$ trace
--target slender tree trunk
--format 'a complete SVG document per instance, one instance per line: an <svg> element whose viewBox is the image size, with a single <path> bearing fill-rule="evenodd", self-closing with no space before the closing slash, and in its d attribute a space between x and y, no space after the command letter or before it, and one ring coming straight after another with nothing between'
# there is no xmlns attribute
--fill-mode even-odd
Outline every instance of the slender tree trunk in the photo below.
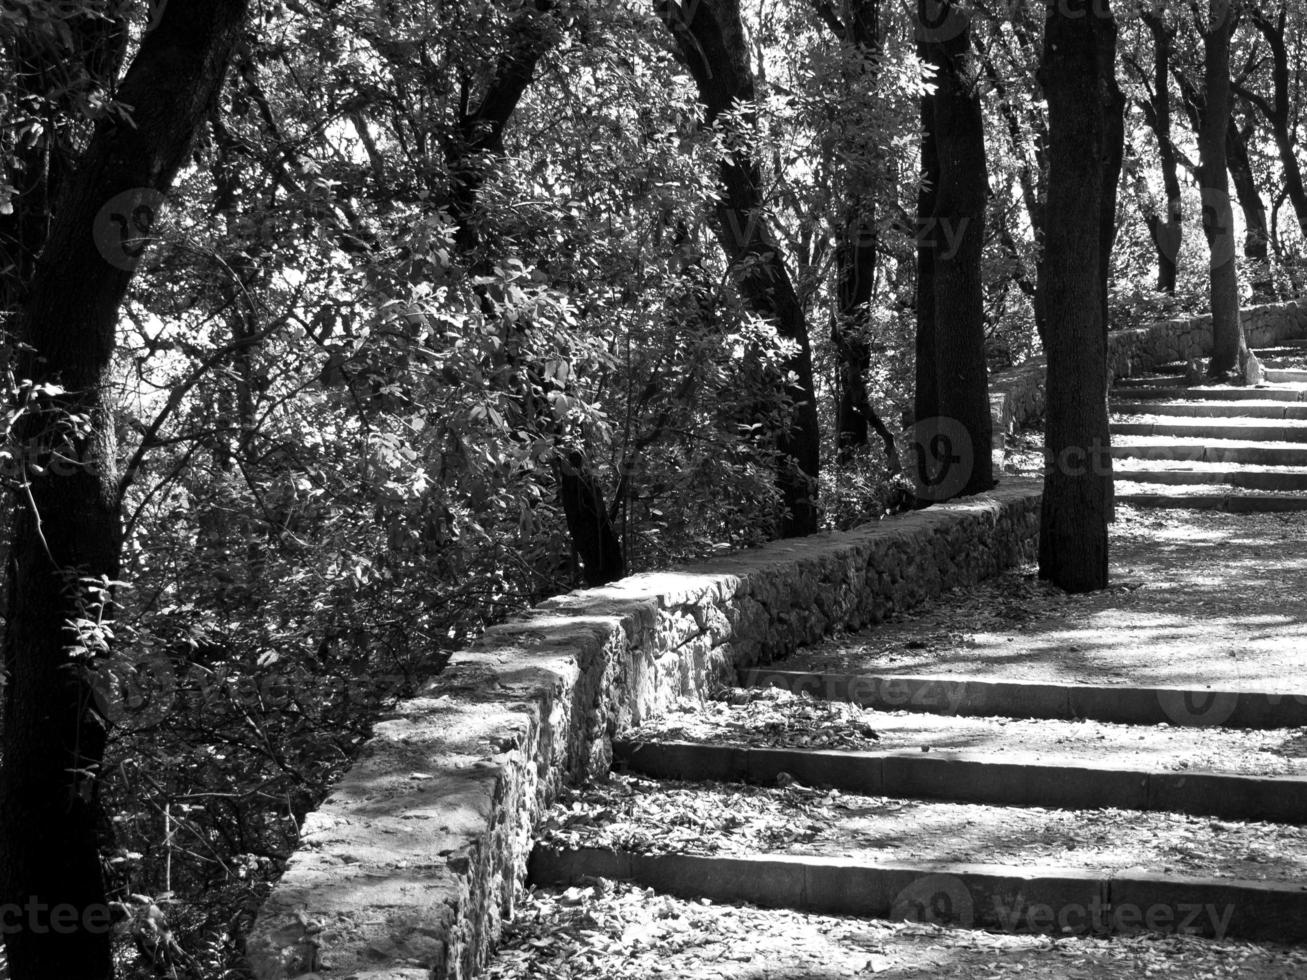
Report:
<svg viewBox="0 0 1307 980"><path fill-rule="evenodd" d="M1036 259L1035 279L1038 279L1038 266L1042 252L1042 238L1044 221L1043 185L1026 161L1025 147L1028 143L1033 147L1037 170L1042 173L1045 161L1045 149L1043 137L1037 132L1027 135L1016 106L1009 96L1007 86L991 57L981 52L981 62L1006 126L1013 151L1021 161L1017 175L1022 197L1035 241ZM1004 247L1011 257L1016 269L1013 279L1021 291L1030 300L1035 317L1037 333L1042 339L1045 328L1041 310L1037 302L1038 290L1024 266L1015 240L1004 222L1000 230Z"/></svg>
<svg viewBox="0 0 1307 980"><path fill-rule="evenodd" d="M1159 291L1174 295L1177 282L1177 260L1182 245L1184 218L1176 152L1172 137L1170 84L1171 59L1174 30L1168 27L1160 15L1145 11L1141 16L1154 38L1154 71L1150 98L1141 104L1145 117L1157 140L1166 198L1165 216L1149 215L1148 226L1157 254Z"/></svg>
<svg viewBox="0 0 1307 980"><path fill-rule="evenodd" d="M1248 357L1240 316L1234 219L1227 172L1227 138L1230 119L1230 48L1236 19L1228 0L1210 0L1208 29L1204 33L1204 95L1199 136L1199 174L1203 203L1203 223L1211 254L1210 286L1213 323L1213 353L1207 369L1210 377L1224 377L1240 369Z"/></svg>
<svg viewBox="0 0 1307 980"><path fill-rule="evenodd" d="M1102 17L1090 16L1090 0L1047 0L1045 43L1040 78L1049 105L1050 158L1044 285L1048 316L1047 354L1048 358L1045 491L1041 510L1040 575L1068 591L1082 592L1105 588L1108 580L1108 532L1111 475L1106 392L1106 346L1100 278L1105 156L1110 124L1105 115L1102 94L1112 66L1100 36ZM1111 18L1105 3L1098 9Z"/></svg>
<svg viewBox="0 0 1307 980"><path fill-rule="evenodd" d="M120 524L111 370L117 318L140 249L121 234L140 225L168 188L217 92L246 10L244 0L172 0L154 31L147 35L117 95L133 109L130 123L114 117L99 125L75 174L61 194L20 322L21 339L30 347L21 359L19 376L53 387L35 395L18 426L17 445L28 465L26 486L18 490L4 648L7 672L0 786L0 901L40 911L5 939L13 980L98 980L112 975L107 909L98 845L101 765L109 724L94 681L110 651L106 637L72 625L112 614L112 584L119 572ZM61 465L53 452L81 461L77 466Z"/></svg>
<svg viewBox="0 0 1307 980"><path fill-rule="evenodd" d="M992 425L988 393L981 264L984 238L987 187L983 121L974 68L968 14L953 7L942 16L962 18L955 28L944 31L945 38L927 46L936 71L931 123L938 163L938 187L931 216L935 233L934 278L934 329L936 388L940 416L960 425L970 440L968 477L956 492L963 496L982 492L994 486L991 451Z"/></svg>
<svg viewBox="0 0 1307 980"><path fill-rule="evenodd" d="M792 419L776 437L780 457L777 482L785 509L780 532L785 538L812 534L818 527L817 487L820 441L810 342L805 315L780 249L769 232L764 215L760 172L755 161L743 150L735 150L721 160L718 171L723 192L715 207L716 231L734 271L741 295L755 313L774 322L780 336L795 343L796 351L781 367L796 380L783 389L792 406ZM697 86L709 126L728 108L751 105L756 97L738 0L701 0L684 4L660 0L658 7Z"/></svg>
<svg viewBox="0 0 1307 980"><path fill-rule="evenodd" d="M480 276L492 274L494 262L479 253L484 247L475 212L488 158L502 156L506 127L532 80L538 63L558 41L556 20L551 16L557 5L555 0L533 0L522 7L502 56L480 103L461 118L461 141L448 149L446 163L453 180L447 209L456 227L455 242L462 254L472 257L473 271ZM582 449L568 444L545 405L541 413L544 426L553 436L557 447L553 470L571 541L580 561L586 585L598 587L626 576L625 552L605 501L602 483ZM487 290L478 291L484 313L491 317L500 315ZM504 329L518 335L530 329L529 323L520 319ZM538 366L529 366L521 373L531 379L538 375ZM505 343L505 350L516 349L517 345Z"/></svg>
<svg viewBox="0 0 1307 980"><path fill-rule="evenodd" d="M865 380L871 364L869 305L872 301L879 256L873 194L861 192L853 175L846 180L846 218L835 249L836 273L836 308L832 321L832 339L836 354L839 379L836 413L836 443L839 463L850 463L854 449L868 445L872 430L882 438L891 475L901 470L895 439L873 408ZM852 0L842 17L827 1L815 0L816 9L836 38L853 48L874 76L882 50L878 0Z"/></svg>
<svg viewBox="0 0 1307 980"><path fill-rule="evenodd" d="M1235 119L1231 117L1228 122L1226 147L1227 153L1227 170L1232 180L1245 222L1245 237L1244 256L1249 264L1254 296L1263 299L1269 298L1275 293L1269 260L1269 232L1267 211L1258 189L1250 158L1246 133L1237 126Z"/></svg>
<svg viewBox="0 0 1307 980"><path fill-rule="evenodd" d="M928 94L921 98L921 158L922 172L917 205L917 270L914 421L921 422L937 417L940 411L940 401L936 362L936 259L939 235L934 224L940 172L935 131L933 96ZM924 481L927 475L921 470L919 459L917 477ZM919 52L923 60L929 60L924 44Z"/></svg>
<svg viewBox="0 0 1307 980"><path fill-rule="evenodd" d="M1268 294L1272 289L1268 258L1270 231L1266 210L1255 182L1245 135L1232 115L1228 119L1224 146L1227 172L1234 183L1237 196L1245 221L1246 233L1245 254L1248 259L1257 263L1254 290L1260 295ZM1183 102L1195 133L1200 140L1200 151L1207 110L1206 94L1198 90L1185 75L1177 73L1176 77L1181 89Z"/></svg>
<svg viewBox="0 0 1307 980"><path fill-rule="evenodd" d="M1254 25L1266 41L1272 55L1271 66L1274 100L1269 100L1263 95L1240 86L1236 89L1246 101L1257 108L1267 120L1279 154L1285 182L1285 191L1295 212L1302 233L1307 238L1307 189L1296 153L1297 148L1290 110L1290 69L1286 38L1288 7L1286 3L1272 5L1272 10L1278 9L1278 14L1264 9L1261 4L1248 4L1247 11Z"/></svg>

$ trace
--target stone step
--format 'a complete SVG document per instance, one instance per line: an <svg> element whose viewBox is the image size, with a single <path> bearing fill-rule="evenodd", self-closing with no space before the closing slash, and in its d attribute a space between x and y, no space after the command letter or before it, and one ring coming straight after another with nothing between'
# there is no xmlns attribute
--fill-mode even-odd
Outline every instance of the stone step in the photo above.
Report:
<svg viewBox="0 0 1307 980"><path fill-rule="evenodd" d="M1110 427L1111 434L1122 436L1194 438L1272 442L1307 443L1307 423L1297 424L1288 421L1277 424L1269 424L1257 419L1157 419L1145 417L1141 419L1112 421Z"/></svg>
<svg viewBox="0 0 1307 980"><path fill-rule="evenodd" d="M599 847L560 848L537 845L528 863L528 882L537 887L566 887L602 879L632 883L674 896L809 912L906 921L1016 933L1044 933L1056 936L1155 933L1294 943L1307 941L1307 890L1299 883L1220 878L1198 878L1134 871L1087 871L1036 862L1020 867L988 864L879 861L866 857L771 854L709 855L673 853L642 853Z"/></svg>
<svg viewBox="0 0 1307 980"><path fill-rule="evenodd" d="M1149 468L1120 467L1115 469L1114 475L1118 485L1126 483L1134 484L1165 485L1175 487L1221 487L1227 493L1249 490L1268 492L1307 493L1307 468L1297 467L1250 469L1219 465L1210 469ZM1204 464L1192 464L1197 467Z"/></svg>
<svg viewBox="0 0 1307 980"><path fill-rule="evenodd" d="M1261 776L1209 771L1150 771L1097 764L1074 765L1042 763L1034 752L878 752L757 747L689 742L614 741L614 766L657 779L746 783L774 787L783 773L804 785L875 797L1075 810L1108 808L1186 814L1231 820L1307 824L1307 776Z"/></svg>
<svg viewBox="0 0 1307 980"><path fill-rule="evenodd" d="M1120 415L1165 416L1184 418L1206 418L1225 419L1238 418L1307 420L1307 402L1249 401L1238 402L1205 402L1171 401L1145 402L1129 401L1113 402L1112 411Z"/></svg>
<svg viewBox="0 0 1307 980"><path fill-rule="evenodd" d="M1307 384L1307 369L1277 369L1273 368L1265 371L1264 380L1269 383L1278 384Z"/></svg>
<svg viewBox="0 0 1307 980"><path fill-rule="evenodd" d="M1301 980L1307 972L1307 946L1217 942L1193 936L1120 935L1107 937L986 932L906 921L893 922L674 896L632 883L590 879L566 888L536 887L526 891L514 909L515 925L504 932L501 948L506 954L488 967L488 980L526 980L559 975L656 980L903 980L908 977L962 980L1003 977L1024 980L1124 980L1142 977L1217 980ZM914 904L908 915L917 919L937 915L930 895Z"/></svg>
<svg viewBox="0 0 1307 980"><path fill-rule="evenodd" d="M1183 374L1172 374L1170 375L1151 375L1136 377L1124 377L1115 379L1115 387L1132 389L1139 388L1183 388L1187 386L1187 377Z"/></svg>
<svg viewBox="0 0 1307 980"><path fill-rule="evenodd" d="M1286 513L1307 511L1307 495L1271 494L1259 494L1243 492L1236 488L1219 486L1207 487L1174 488L1170 493L1147 492L1138 484L1118 484L1114 500L1121 505L1152 508L1215 511L1231 513Z"/></svg>
<svg viewBox="0 0 1307 980"><path fill-rule="evenodd" d="M1205 440L1199 439L1125 437L1112 446L1113 459L1130 459L1242 464L1269 466L1307 466L1307 447L1290 444L1267 444L1244 440Z"/></svg>
<svg viewBox="0 0 1307 980"><path fill-rule="evenodd" d="M1222 726L1235 729L1269 729L1307 727L1307 695L1233 690L1203 690L1174 687L1134 687L1016 682L973 677L878 674L839 674L752 668L742 672L741 682L749 688L773 688L826 701L848 702L879 711L903 711L935 715L1078 721L1086 719L1121 725L1169 725L1183 727Z"/></svg>
<svg viewBox="0 0 1307 980"><path fill-rule="evenodd" d="M1115 392L1117 396L1137 400L1260 401L1294 402L1307 401L1307 387L1271 387L1267 386L1245 387L1199 387L1158 386L1154 387L1131 387L1127 390Z"/></svg>

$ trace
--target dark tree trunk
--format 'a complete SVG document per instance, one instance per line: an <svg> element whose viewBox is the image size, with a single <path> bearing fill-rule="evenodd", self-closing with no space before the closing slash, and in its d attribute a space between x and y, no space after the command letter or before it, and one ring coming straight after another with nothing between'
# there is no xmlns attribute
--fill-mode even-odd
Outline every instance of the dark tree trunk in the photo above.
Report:
<svg viewBox="0 0 1307 980"><path fill-rule="evenodd" d="M15 315L22 309L39 255L50 230L54 205L74 164L77 127L72 121L84 115L82 85L109 87L119 74L127 43L126 22L107 11L88 9L60 18L68 33L14 32L7 42L13 73L13 103L38 114L40 126L12 145L7 176L16 183L9 214L0 213L0 315Z"/></svg>
<svg viewBox="0 0 1307 980"><path fill-rule="evenodd" d="M742 297L755 313L774 322L781 337L794 342L797 350L781 367L797 380L784 388L794 414L776 438L780 457L777 483L786 512L780 529L784 538L811 534L818 528L817 485L820 443L810 342L805 315L779 247L770 236L764 215L760 173L756 163L744 150L735 150L721 160L719 170L722 193L715 207L716 230L735 275ZM756 98L738 0L702 0L685 4L659 0L658 9L677 44L679 54L695 80L709 126L731 106L750 106Z"/></svg>
<svg viewBox="0 0 1307 980"><path fill-rule="evenodd" d="M853 179L848 179L846 219L835 248L836 274L836 308L832 325L832 339L836 354L839 379L836 413L836 443L839 462L850 463L854 449L868 445L871 431L876 431L883 442L891 475L901 470L895 439L873 408L865 381L871 362L869 305L873 300L878 257L874 194L860 192ZM836 37L853 48L873 72L882 53L882 38L879 25L879 0L853 0L842 17L828 2L815 1L816 10Z"/></svg>
<svg viewBox="0 0 1307 980"><path fill-rule="evenodd" d="M94 692L96 673L109 651L102 638L77 632L70 624L112 612L111 585L119 571L120 521L110 373L117 318L140 249L119 237L142 224L168 188L221 84L245 11L245 0L172 0L155 30L146 36L117 96L133 109L130 123L114 118L99 125L76 171L61 195L19 324L21 339L31 348L21 357L20 376L60 389L37 397L17 427L17 446L29 463L26 489L17 492L4 651L7 672L0 794L0 890L3 903L46 908L44 928L23 928L6 936L10 976L17 980L96 980L112 975L105 892L98 849L100 769L109 723ZM72 930L50 929L50 909L63 907L78 921ZM55 450L82 463L70 467L52 459ZM74 415L90 420L87 426L69 428Z"/></svg>
<svg viewBox="0 0 1307 980"><path fill-rule="evenodd" d="M983 123L980 101L974 86L976 80L968 19L970 15L950 6L940 16L959 19L955 27L941 32L944 37L926 46L936 74L929 124L938 166L937 189L930 220L933 233L934 322L933 327L935 390L939 416L964 429L970 441L967 478L957 489L957 495L978 494L994 486L991 451L992 425L988 393L981 264L983 250L987 186Z"/></svg>
<svg viewBox="0 0 1307 980"><path fill-rule="evenodd" d="M1183 238L1183 212L1176 151L1172 140L1170 82L1170 70L1174 30L1167 26L1159 14L1144 12L1141 17L1153 36L1155 53L1152 86L1149 99L1141 103L1145 119L1157 138L1166 199L1165 216L1149 215L1148 226L1157 254L1159 291L1174 295L1177 281L1177 261Z"/></svg>
<svg viewBox="0 0 1307 980"><path fill-rule="evenodd" d="M1271 298L1275 292L1269 264L1269 232L1267 211L1257 186L1248 148L1248 133L1238 127L1232 116L1227 127L1227 170L1233 182L1236 195L1245 220L1245 236L1244 257L1249 262L1254 296L1263 299Z"/></svg>
<svg viewBox="0 0 1307 980"><path fill-rule="evenodd" d="M1105 588L1108 580L1108 532L1111 476L1106 393L1106 334L1103 322L1099 253L1102 247L1104 160L1110 125L1105 116L1102 94L1112 66L1102 34L1102 18L1089 15L1090 0L1048 0L1044 53L1039 75L1049 105L1050 161L1044 285L1048 315L1047 355L1048 359L1045 490L1041 512L1040 575L1068 591L1082 592ZM1111 18L1105 4L1098 8Z"/></svg>
<svg viewBox="0 0 1307 980"><path fill-rule="evenodd" d="M1204 94L1198 143L1200 159L1199 177L1203 200L1203 223L1211 254L1211 309L1213 320L1213 352L1208 368L1208 376L1223 377L1241 368L1248 356L1240 318L1233 208L1229 194L1227 143L1231 104L1230 49L1236 18L1230 6L1232 0L1210 0L1208 29L1204 33Z"/></svg>

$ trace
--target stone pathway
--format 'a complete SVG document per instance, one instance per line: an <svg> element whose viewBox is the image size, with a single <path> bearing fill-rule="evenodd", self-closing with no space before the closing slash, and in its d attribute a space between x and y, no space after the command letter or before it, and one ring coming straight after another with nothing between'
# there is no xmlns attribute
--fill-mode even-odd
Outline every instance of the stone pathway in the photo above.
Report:
<svg viewBox="0 0 1307 980"><path fill-rule="evenodd" d="M1307 975L1307 630L1307 516L1307 486L1307 349L1287 348L1262 354L1272 373L1259 389L1186 388L1178 375L1123 383L1115 393L1113 430L1119 469L1112 590L1089 597L1063 597L1020 570L855 636L836 639L764 669L749 671L710 705L687 705L615 744L616 775L608 783L571 791L556 805L534 852L524 928L493 975L628 976L593 943L584 971L545 971L540 916L580 905L596 938L615 894L630 903L742 903L783 941L731 947L729 967L701 973L701 958L675 974L751 977L917 976L965 961L967 976L1104 975L1285 977ZM818 966L806 934L849 935L855 921L877 922L877 951L835 940L828 966ZM892 929L928 930L930 952L894 953L908 938ZM1133 959L1142 939L1159 955ZM1055 948L1058 965L1033 954Z"/></svg>

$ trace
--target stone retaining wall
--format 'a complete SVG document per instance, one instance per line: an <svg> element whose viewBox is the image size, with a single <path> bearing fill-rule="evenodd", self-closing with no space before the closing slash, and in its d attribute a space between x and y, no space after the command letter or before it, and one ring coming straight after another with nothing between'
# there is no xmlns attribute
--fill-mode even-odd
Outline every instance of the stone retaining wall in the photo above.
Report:
<svg viewBox="0 0 1307 980"><path fill-rule="evenodd" d="M258 980L317 977L398 980L469 977L490 953L524 876L535 820L563 781L608 770L613 736L668 707L678 696L702 697L736 669L781 656L838 628L858 629L955 586L970 584L1034 556L1038 532L1039 484L1014 480L985 495L882 521L851 532L780 542L675 572L631 576L609 587L562 595L489 632L425 690L380 723L350 771L302 828L300 845L259 917L246 951Z"/></svg>
<svg viewBox="0 0 1307 980"><path fill-rule="evenodd" d="M1138 329L1112 332L1108 336L1108 367L1113 377L1126 377L1152 370L1155 366L1209 356L1212 343L1212 317L1205 315L1197 318L1166 321ZM1043 417L1046 358L1040 357L991 377L991 405L996 450L1001 448L1004 436ZM1307 336L1307 299L1284 303L1251 307L1242 310L1242 320L1249 347L1270 346L1282 340Z"/></svg>

